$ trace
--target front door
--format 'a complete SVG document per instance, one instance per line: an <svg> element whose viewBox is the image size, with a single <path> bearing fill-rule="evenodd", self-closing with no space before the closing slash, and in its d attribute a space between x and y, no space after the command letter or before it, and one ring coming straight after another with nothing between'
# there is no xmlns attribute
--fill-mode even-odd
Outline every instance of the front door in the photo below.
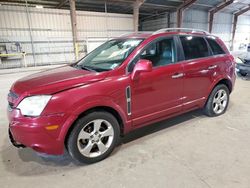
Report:
<svg viewBox="0 0 250 188"><path fill-rule="evenodd" d="M139 126L162 117L168 116L176 113L181 111L182 102L183 80L183 68L182 64L177 63L176 45L174 38L164 38L156 41L148 45L142 52L137 59L146 59L151 61L153 66L153 70L151 72L141 73L139 79L131 82L131 106L132 104L131 114L133 121L133 126Z"/></svg>

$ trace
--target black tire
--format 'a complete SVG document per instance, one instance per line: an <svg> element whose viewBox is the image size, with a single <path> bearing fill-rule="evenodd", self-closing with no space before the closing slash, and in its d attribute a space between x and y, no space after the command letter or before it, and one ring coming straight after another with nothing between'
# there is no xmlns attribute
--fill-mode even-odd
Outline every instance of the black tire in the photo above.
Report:
<svg viewBox="0 0 250 188"><path fill-rule="evenodd" d="M223 84L220 84L214 87L214 88L210 94L205 105L203 110L206 115L210 117L214 117L224 114L227 109L229 102L229 90L227 86ZM213 100L215 96L219 90L224 90L227 96L227 102L225 107L223 111L219 113L215 113L214 109L213 108L213 104L214 106Z"/></svg>
<svg viewBox="0 0 250 188"><path fill-rule="evenodd" d="M120 127L118 122L116 118L111 114L107 112L103 111L97 111L88 114L85 116L80 118L75 122L73 130L70 132L67 140L66 147L71 157L75 160L81 163L84 163L89 164L98 162L104 159L110 155L116 146L119 142L120 136ZM99 119L101 119L106 121L109 122L113 129L113 139L110 145L106 151L102 154L96 157L88 157L81 153L78 148L78 136L80 132L90 122ZM89 140L86 142L90 142L90 138ZM96 143L96 146L98 149L97 145Z"/></svg>
<svg viewBox="0 0 250 188"><path fill-rule="evenodd" d="M246 77L247 75L247 73L241 72L240 71L240 75L243 77Z"/></svg>

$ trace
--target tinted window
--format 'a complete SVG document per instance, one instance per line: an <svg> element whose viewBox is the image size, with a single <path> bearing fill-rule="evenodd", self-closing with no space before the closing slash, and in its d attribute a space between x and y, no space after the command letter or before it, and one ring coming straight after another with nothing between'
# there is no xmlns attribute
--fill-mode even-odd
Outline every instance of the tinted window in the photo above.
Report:
<svg viewBox="0 0 250 188"><path fill-rule="evenodd" d="M146 59L151 61L153 65L153 67L162 66L174 63L176 62L176 57L174 45L174 41L171 37L171 39L164 39L151 44L152 45L148 46L144 51L143 50L140 56L140 59Z"/></svg>
<svg viewBox="0 0 250 188"><path fill-rule="evenodd" d="M182 36L180 37L184 52L185 58L187 60L192 59L205 57L209 56L209 52L208 47L206 42L202 37L188 36Z"/></svg>
<svg viewBox="0 0 250 188"><path fill-rule="evenodd" d="M176 53L174 40L173 38L169 38L167 39L163 39L152 43L148 46L141 52L139 56L136 57L129 66L128 71L130 72L132 71L134 66L138 61L140 59L146 59L151 61L153 66L154 67L163 66L175 63L176 61Z"/></svg>
<svg viewBox="0 0 250 188"><path fill-rule="evenodd" d="M226 54L225 53L218 43L213 39L208 38L205 40L207 40L211 48L214 55L222 54Z"/></svg>

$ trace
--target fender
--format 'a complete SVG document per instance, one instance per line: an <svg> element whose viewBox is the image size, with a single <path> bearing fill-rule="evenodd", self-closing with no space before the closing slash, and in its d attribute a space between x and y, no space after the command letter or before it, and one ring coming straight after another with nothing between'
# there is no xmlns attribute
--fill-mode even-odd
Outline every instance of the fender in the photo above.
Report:
<svg viewBox="0 0 250 188"><path fill-rule="evenodd" d="M131 124L131 120L129 120L124 112L121 107L112 100L112 98L105 96L92 96L92 101L90 101L81 106L80 106L72 112L70 112L70 117L68 118L71 123L65 123L61 129L61 131L59 135L59 140L64 140L66 136L68 131L75 121L76 121L79 116L79 115L88 110L97 107L109 107L115 110L120 116L122 120L125 134L131 131L132 129Z"/></svg>
<svg viewBox="0 0 250 188"><path fill-rule="evenodd" d="M226 75L227 76L221 75L217 77L216 78L208 89L208 93L210 94L206 97L206 101L207 99L215 86L222 80L229 80L233 86L232 82L232 78L230 76Z"/></svg>

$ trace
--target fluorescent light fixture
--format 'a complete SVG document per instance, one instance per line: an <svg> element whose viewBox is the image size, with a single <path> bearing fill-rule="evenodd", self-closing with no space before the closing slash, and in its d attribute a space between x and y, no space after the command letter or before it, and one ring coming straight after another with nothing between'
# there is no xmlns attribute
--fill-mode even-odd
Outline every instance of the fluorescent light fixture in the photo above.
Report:
<svg viewBox="0 0 250 188"><path fill-rule="evenodd" d="M41 5L36 5L36 8L40 9L45 8Z"/></svg>
<svg viewBox="0 0 250 188"><path fill-rule="evenodd" d="M238 1L239 0L234 0L233 3L237 3Z"/></svg>

